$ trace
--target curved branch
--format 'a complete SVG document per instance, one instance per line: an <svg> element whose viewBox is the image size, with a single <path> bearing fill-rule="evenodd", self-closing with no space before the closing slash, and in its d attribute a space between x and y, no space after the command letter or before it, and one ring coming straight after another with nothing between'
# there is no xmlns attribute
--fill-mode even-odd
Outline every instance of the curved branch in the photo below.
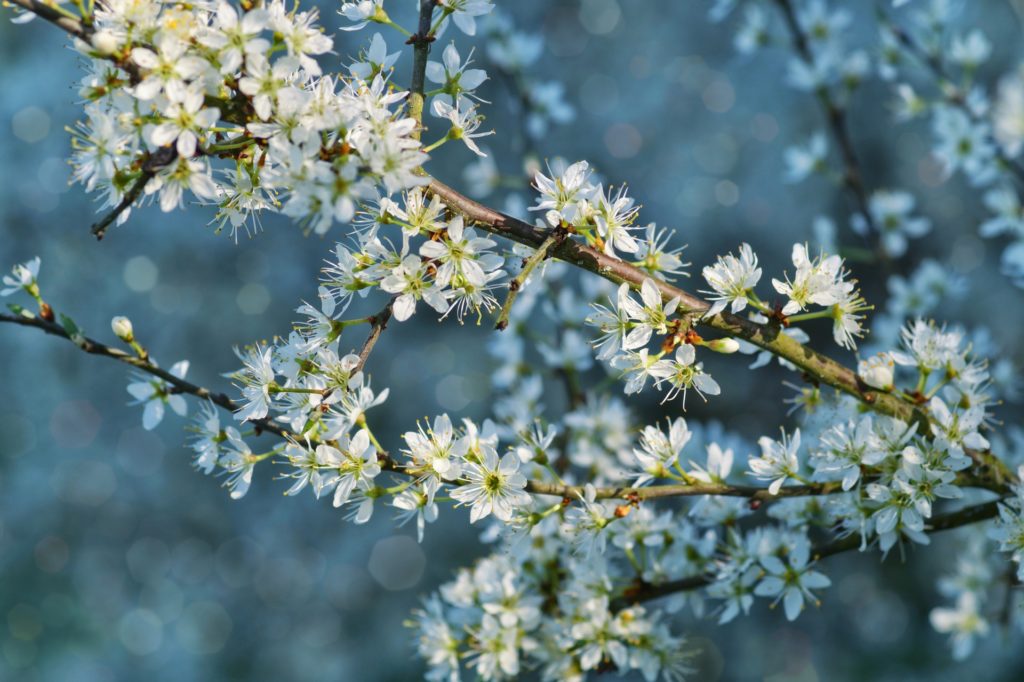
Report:
<svg viewBox="0 0 1024 682"><path fill-rule="evenodd" d="M83 40L88 40L93 30L81 21L70 17L56 10L50 5L38 0L6 0L12 4L19 6L26 10L55 25L71 35Z"/></svg>

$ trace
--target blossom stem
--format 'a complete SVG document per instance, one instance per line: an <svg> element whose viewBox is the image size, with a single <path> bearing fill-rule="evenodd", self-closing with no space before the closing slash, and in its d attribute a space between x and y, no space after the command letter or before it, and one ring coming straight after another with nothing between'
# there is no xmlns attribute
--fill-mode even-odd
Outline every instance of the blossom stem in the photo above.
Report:
<svg viewBox="0 0 1024 682"><path fill-rule="evenodd" d="M756 293L752 290L747 290L746 297L749 303L758 310L770 316L773 312L772 308L760 300Z"/></svg>
<svg viewBox="0 0 1024 682"><path fill-rule="evenodd" d="M254 140L248 136L242 136L240 137L227 140L223 143L211 145L206 148L206 152L209 154L215 154L223 151L227 151L236 149L246 147L252 144Z"/></svg>
<svg viewBox="0 0 1024 682"><path fill-rule="evenodd" d="M437 20L430 28L428 35L432 36L436 35L437 30L438 30L443 22L452 12L451 8L447 7L444 7L441 16Z"/></svg>
<svg viewBox="0 0 1024 682"><path fill-rule="evenodd" d="M677 458L674 463L674 469L678 472L679 476L679 480L682 480L685 484L689 485L693 485L695 481L683 468L680 462ZM666 472L671 475L671 471Z"/></svg>
<svg viewBox="0 0 1024 682"><path fill-rule="evenodd" d="M915 390L915 394L921 394L926 387L928 378L930 374L930 370L922 366L919 370L919 378Z"/></svg>
<svg viewBox="0 0 1024 682"><path fill-rule="evenodd" d="M444 144L452 138L450 133L444 136L433 143L423 148L422 152L428 153L438 148Z"/></svg>
<svg viewBox="0 0 1024 682"><path fill-rule="evenodd" d="M386 452L385 450L369 426L365 417L365 414L361 414L356 420L358 425L366 431L370 441L379 452Z"/></svg>
<svg viewBox="0 0 1024 682"><path fill-rule="evenodd" d="M933 398L940 390L950 382L951 378L948 375L945 377L931 389L927 393L925 397L929 399Z"/></svg>
<svg viewBox="0 0 1024 682"><path fill-rule="evenodd" d="M806 313L790 316L787 318L790 323L826 318L831 318L833 315L832 307L827 309L808 313Z"/></svg>
<svg viewBox="0 0 1024 682"><path fill-rule="evenodd" d="M283 387L276 384L272 384L268 387L271 393L291 393L312 394L323 395L326 389L313 388Z"/></svg>
<svg viewBox="0 0 1024 682"><path fill-rule="evenodd" d="M411 32L406 29L389 18L387 20L379 22L383 25L388 26L392 28L407 37L412 36Z"/></svg>

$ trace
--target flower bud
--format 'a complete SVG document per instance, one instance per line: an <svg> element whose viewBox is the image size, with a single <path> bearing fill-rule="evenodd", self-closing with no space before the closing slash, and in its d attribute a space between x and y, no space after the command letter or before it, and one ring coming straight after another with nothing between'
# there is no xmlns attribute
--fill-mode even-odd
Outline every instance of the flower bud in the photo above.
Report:
<svg viewBox="0 0 1024 682"><path fill-rule="evenodd" d="M113 32L104 29L98 31L92 35L90 40L94 48L100 53L104 55L110 55L117 51L119 47L119 41Z"/></svg>
<svg viewBox="0 0 1024 682"><path fill-rule="evenodd" d="M121 316L115 316L111 322L111 328L115 335L124 342L129 343L134 340L132 323L127 317Z"/></svg>
<svg viewBox="0 0 1024 682"><path fill-rule="evenodd" d="M894 376L894 362L890 353L879 353L858 363L858 374L864 383L871 387L885 391L893 390Z"/></svg>
<svg viewBox="0 0 1024 682"><path fill-rule="evenodd" d="M713 351L725 354L729 354L734 353L739 350L739 342L732 338L722 338L708 341L704 344L706 347Z"/></svg>

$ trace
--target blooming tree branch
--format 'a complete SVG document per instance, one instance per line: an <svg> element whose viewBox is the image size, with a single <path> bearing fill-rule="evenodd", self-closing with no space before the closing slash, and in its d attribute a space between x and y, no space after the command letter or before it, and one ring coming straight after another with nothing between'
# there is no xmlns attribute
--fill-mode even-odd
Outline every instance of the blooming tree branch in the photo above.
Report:
<svg viewBox="0 0 1024 682"><path fill-rule="evenodd" d="M648 679L677 680L690 673L692 652L665 615L645 603L663 596L704 616L703 599L711 600L721 623L748 612L757 598L773 600L792 621L831 584L816 562L833 554L927 544L935 531L988 521L988 556L1024 559L1024 488L992 409L1012 390L965 331L924 319L938 307L935 278L927 272L902 285L915 306L886 306L894 331L853 367L816 349L810 334L825 319L837 347L855 352L868 332L870 306L837 249L793 243L790 268L761 285L766 266L747 242L702 267L700 296L676 282L689 274L669 230L639 223L640 208L625 185L608 185L586 161L553 160L532 175L534 223L466 196L425 169L434 150L456 141L477 158L465 173L474 197L502 184L496 164L483 144L480 88L488 78L452 40L433 62L431 46L452 27L464 36L488 34L488 58L515 83L527 141L572 115L560 92L524 74L542 52L540 43L494 15L492 0L421 0L414 32L393 21L381 0L342 3L345 32L380 26L344 71L323 72L336 43L319 28L317 11L268 2L174 7L142 1L145 10L12 2L70 33L91 70L81 91L86 120L73 131L74 181L106 194L105 215L92 229L98 238L150 198L168 213L192 200L215 209L217 229L256 231L264 213L283 212L311 234L351 225L322 268L314 302L303 302L289 334L235 350L242 367L229 375L241 395L237 400L185 380L187 360L164 370L149 357L126 318L114 318L111 329L131 353L88 339L66 315L58 325L40 290L38 258L14 266L0 295L28 296L39 306L38 316L16 305L0 321L35 328L137 369L128 387L146 428L156 428L167 410L187 415L186 394L204 399L191 425L195 468L224 474L231 498L240 499L268 466L290 482L286 496L311 491L363 524L384 504L422 535L443 509L467 507L470 523L491 523L500 549L460 573L414 615L420 649L434 679L457 680L466 666L486 680L515 679L526 665L539 667L545 679L578 679L591 670L638 670ZM385 328L417 314L495 321L492 417L479 421L438 414L397 435L374 431L373 410L389 398L389 389L372 386L365 367ZM853 224L878 233L883 254L898 256L931 226L907 191L868 191L849 131L843 94L866 76L870 61L838 39L851 16L818 0L774 0L794 51L788 81L817 95L844 163L842 182L858 203ZM752 370L774 360L802 378L789 402L803 414L755 443L678 416L663 424L639 424L613 385L628 397L652 388L667 401L712 400L724 390L706 358L737 353L755 356ZM981 183L1011 172L999 165L1017 152L997 151L978 107L965 99L935 110L946 163ZM744 4L737 48L746 53L771 41L764 3L722 0L710 12L719 21ZM963 605L932 611L933 624L962 643L978 631L977 591L966 591ZM824 134L786 155L791 181L825 169ZM386 43L396 33L411 47L412 77L406 91L391 79L401 54ZM953 52L969 74L986 50L983 41L964 39ZM1019 200L1004 189L992 201L1006 214L993 231L1014 229ZM547 408L546 381L564 381L568 395L563 412ZM386 297L382 310L367 317L344 317L356 300ZM347 328L370 327L363 345L346 353ZM266 431L283 439L267 451L253 451L254 438Z"/></svg>

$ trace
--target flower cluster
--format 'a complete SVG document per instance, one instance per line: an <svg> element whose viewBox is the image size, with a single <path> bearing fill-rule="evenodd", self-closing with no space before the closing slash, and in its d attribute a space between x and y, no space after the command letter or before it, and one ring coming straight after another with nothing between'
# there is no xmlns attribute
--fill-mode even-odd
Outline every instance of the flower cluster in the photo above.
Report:
<svg viewBox="0 0 1024 682"><path fill-rule="evenodd" d="M811 259L807 245L798 243L793 246L791 258L796 271L792 276L786 275L784 280L773 279L772 284L777 293L789 299L773 308L762 302L754 291L762 272L756 255L748 244L741 244L738 257L731 254L719 257L716 263L703 269L703 277L711 288L708 292L712 305L704 315L710 317L729 307L732 313L740 312L750 305L763 314L783 320L786 325L805 320L829 317L833 322L833 338L838 345L852 350L856 348L856 338L864 334L864 313L870 309L860 293L856 280L850 280L841 258L823 254ZM817 306L825 309L804 313L810 306Z"/></svg>
<svg viewBox="0 0 1024 682"><path fill-rule="evenodd" d="M97 11L90 43L79 41L76 47L91 60L79 94L86 100L86 119L75 131L74 178L91 190L102 191L118 222L141 197L157 196L164 212L180 207L187 195L218 208L213 223L232 230L258 228L262 211L281 211L315 233L324 233L335 223L351 222L359 202L374 199L377 188L389 195L424 183L415 173L427 157L419 140L419 125L405 107L408 93L395 88L389 78L398 53L389 53L384 38L378 33L345 75L324 75L317 57L333 52L334 42L317 26L317 11L289 10L282 1L243 11L224 1L217 6L182 10L155 3L132 6L108 3ZM430 73L443 81L442 90L456 96L437 95L432 110L449 123L445 139L462 139L473 149L480 118L468 97L486 76L478 70L466 71L453 47ZM463 22L488 10L489 3L474 3L474 7L444 8L442 15ZM347 16L357 10L347 6L341 12Z"/></svg>
<svg viewBox="0 0 1024 682"><path fill-rule="evenodd" d="M650 378L659 391L663 385L668 387L664 402L682 394L684 406L687 392L692 389L702 396L720 394L720 386L704 369L702 363L696 361L695 344L707 345L721 352L733 352L738 346L732 339L716 342L706 342L695 336L687 337L680 318L673 319L679 305L678 297L663 303L662 294L653 280L645 279L641 288L641 303L632 298L627 283L620 286L614 301L610 301L610 307L595 305L595 313L587 319L588 323L599 328L602 334L594 344L599 349L598 357L623 372L626 379L625 394L640 393ZM666 341L655 353L646 348L655 335L666 336Z"/></svg>
<svg viewBox="0 0 1024 682"><path fill-rule="evenodd" d="M355 296L366 297L375 286L394 297L393 309L396 320L405 321L412 315L421 301L444 317L454 311L461 321L468 312L479 316L495 307L494 291L505 274L503 257L494 251L497 242L481 236L458 215L447 221L442 204L436 196L429 198L421 188L414 188L401 195L401 202L381 196L356 219L364 228L355 235L352 245L337 243L334 257L325 268L322 291L329 305L343 312ZM386 232L396 229L397 246Z"/></svg>

